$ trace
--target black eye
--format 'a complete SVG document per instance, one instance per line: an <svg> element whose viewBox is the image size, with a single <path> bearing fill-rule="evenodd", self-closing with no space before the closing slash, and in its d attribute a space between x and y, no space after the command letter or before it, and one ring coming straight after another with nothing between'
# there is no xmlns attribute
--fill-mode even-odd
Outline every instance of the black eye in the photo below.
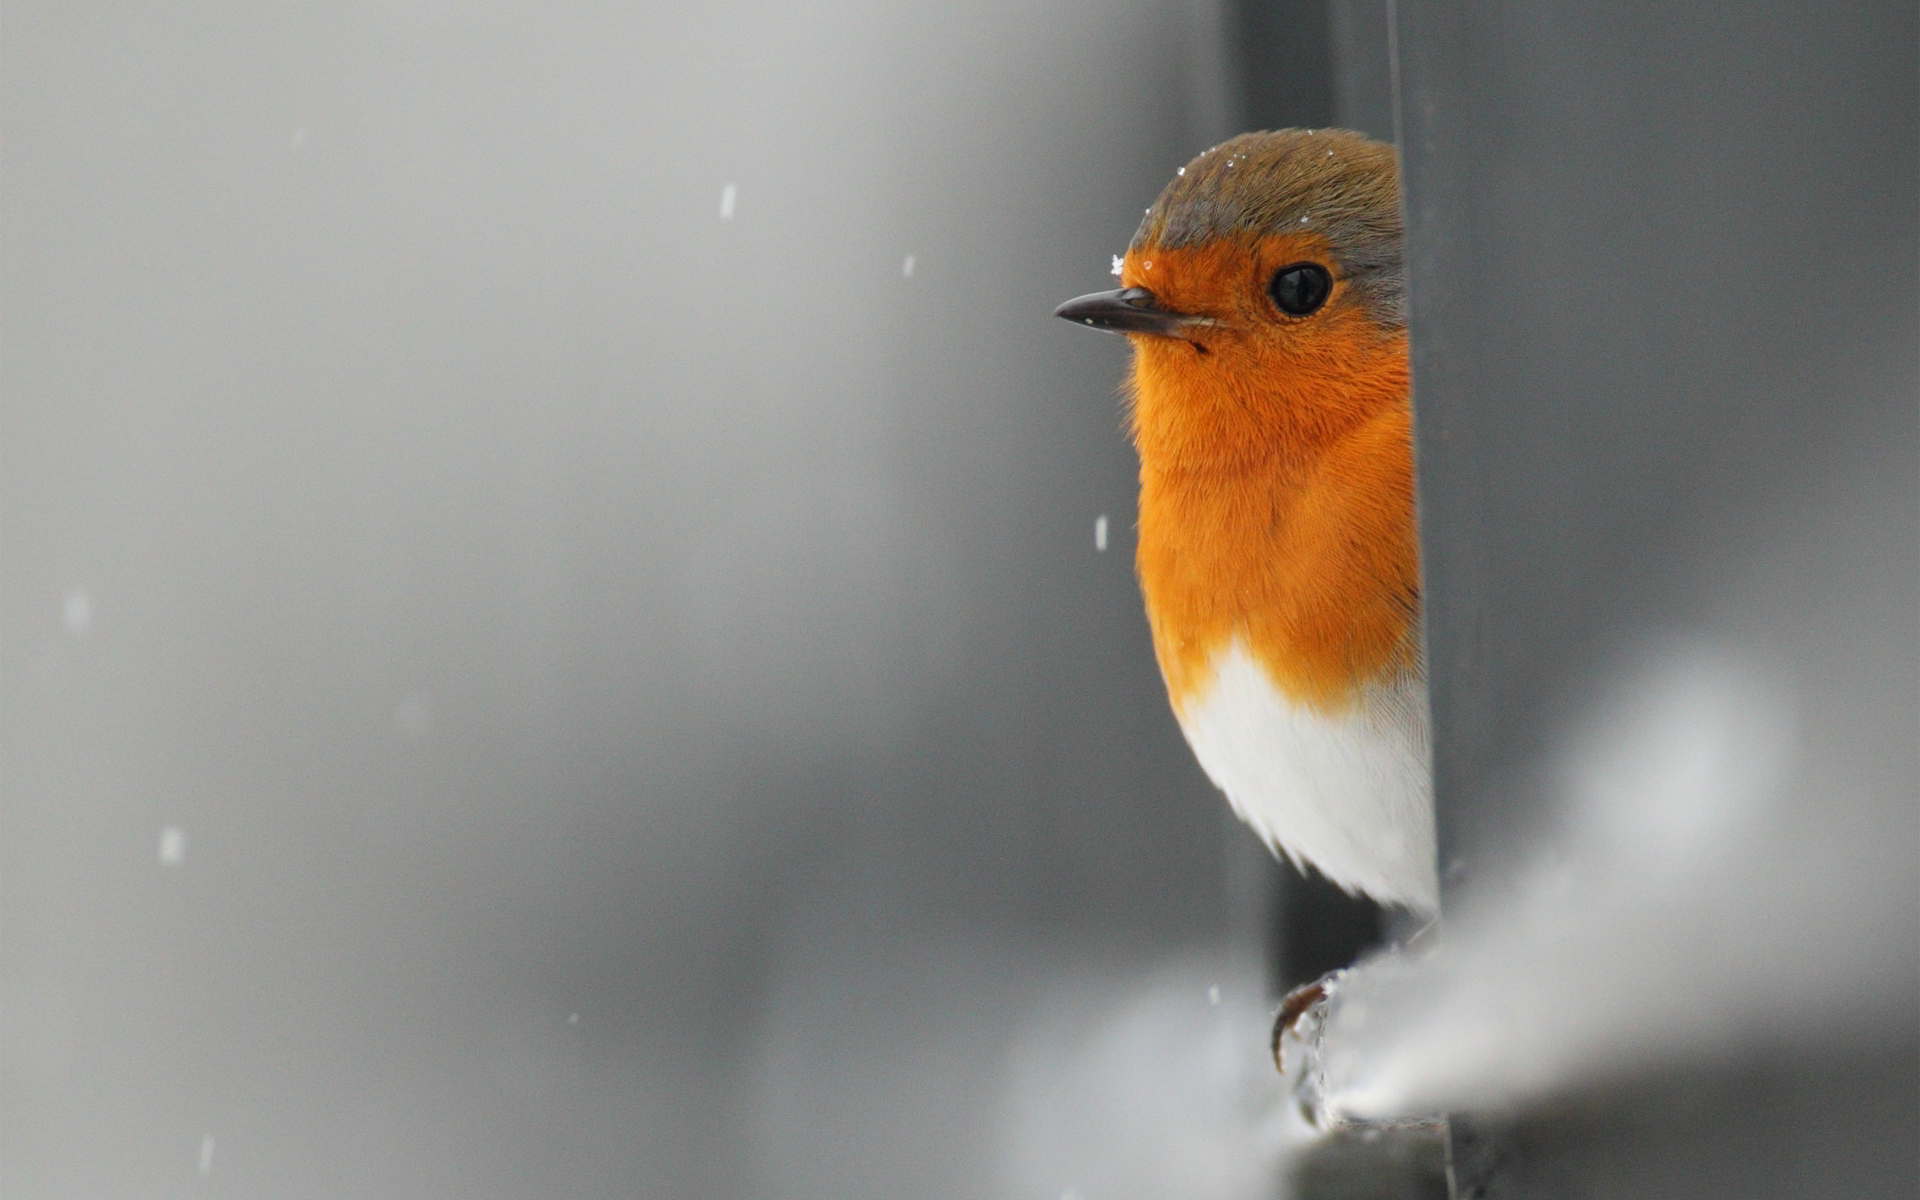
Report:
<svg viewBox="0 0 1920 1200"><path fill-rule="evenodd" d="M1315 263L1299 263L1284 267L1275 273L1269 286L1269 292L1275 304L1285 313L1295 316L1304 316L1312 313L1323 305L1331 291L1332 281L1328 271Z"/></svg>

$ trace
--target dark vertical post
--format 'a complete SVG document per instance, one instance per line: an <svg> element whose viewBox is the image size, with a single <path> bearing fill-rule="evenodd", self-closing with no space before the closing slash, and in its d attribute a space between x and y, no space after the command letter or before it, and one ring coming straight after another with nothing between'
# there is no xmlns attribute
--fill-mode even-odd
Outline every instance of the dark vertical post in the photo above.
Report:
<svg viewBox="0 0 1920 1200"><path fill-rule="evenodd" d="M1388 0L1328 0L1334 124L1387 142L1394 139Z"/></svg>
<svg viewBox="0 0 1920 1200"><path fill-rule="evenodd" d="M1390 71L1385 0L1287 0L1265 3L1242 1L1231 5L1227 21L1232 69L1237 76L1242 122L1247 129L1342 125L1389 141L1392 137ZM1283 992L1348 964L1383 938L1383 913L1371 901L1347 895L1315 873L1304 874L1283 863L1276 870L1261 851L1259 868L1277 892L1270 950L1274 985Z"/></svg>
<svg viewBox="0 0 1920 1200"><path fill-rule="evenodd" d="M1330 14L1327 0L1237 0L1230 6L1229 25L1247 129L1327 126L1335 121L1336 104L1334 89L1335 67L1330 39Z"/></svg>

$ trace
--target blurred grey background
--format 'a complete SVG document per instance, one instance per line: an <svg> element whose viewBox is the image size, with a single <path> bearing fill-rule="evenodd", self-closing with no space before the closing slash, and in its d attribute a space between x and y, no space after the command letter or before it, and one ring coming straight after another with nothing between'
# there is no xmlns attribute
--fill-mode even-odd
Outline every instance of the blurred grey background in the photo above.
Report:
<svg viewBox="0 0 1920 1200"><path fill-rule="evenodd" d="M1259 1069L1263 901L1270 874L1190 759L1166 710L1131 575L1133 467L1116 395L1126 347L1051 320L1054 303L1096 287L1171 170L1240 122L1236 14L1212 4L562 6L434 0L370 5L9 4L0 46L4 303L0 329L0 1021L0 1180L9 1196L1054 1195L1086 1184L1045 1123L1112 1125L1075 1116L1071 1035L1141 1011L1174 1048L1140 1103L1177 1104L1186 1038L1214 1038L1229 1072Z"/></svg>
<svg viewBox="0 0 1920 1200"><path fill-rule="evenodd" d="M1194 767L1166 710L1131 575L1134 470L1116 394L1126 347L1050 319L1058 300L1096 288L1172 168L1235 129L1336 123L1402 139L1407 181L1429 626L1448 901L1510 881L1551 820L1527 764L1586 709L1622 654L1679 630L1759 654L1803 703L1811 797L1833 906L1802 915L1816 935L1840 922L1880 973L1823 994L1882 1007L1787 1054L1773 1033L1524 1110L1455 1119L1464 1195L1910 1194L1917 1104L1911 968L1913 917L1874 889L1911 887L1920 646L1915 25L1910 4L1730 6L1263 3L565 7L439 1L360 6L8 5L0 51L0 1186L10 1196L1264 1196L1287 1128L1261 1048L1266 998L1378 936L1379 914L1274 868ZM1763 924L1780 879L1761 874L1660 910L1662 927L1772 937L1780 987L1750 989L1760 1010L1791 992L1813 935ZM1630 989L1600 997L1603 1036L1672 1048Z"/></svg>

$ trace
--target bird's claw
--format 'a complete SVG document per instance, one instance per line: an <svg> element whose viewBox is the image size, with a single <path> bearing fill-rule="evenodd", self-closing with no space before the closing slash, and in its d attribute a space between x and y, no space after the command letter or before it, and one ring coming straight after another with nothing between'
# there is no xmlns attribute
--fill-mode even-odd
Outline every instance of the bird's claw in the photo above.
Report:
<svg viewBox="0 0 1920 1200"><path fill-rule="evenodd" d="M1336 970L1290 991L1282 1001L1276 1014L1271 1036L1270 1049L1277 1070L1284 1075L1286 1070L1284 1044L1287 1037L1314 1007L1324 1003L1329 997L1333 987L1344 971Z"/></svg>

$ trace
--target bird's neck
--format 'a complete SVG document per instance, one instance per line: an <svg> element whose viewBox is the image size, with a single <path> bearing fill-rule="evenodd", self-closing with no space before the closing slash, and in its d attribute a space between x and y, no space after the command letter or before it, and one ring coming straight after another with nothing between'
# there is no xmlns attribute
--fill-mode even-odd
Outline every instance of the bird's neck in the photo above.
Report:
<svg viewBox="0 0 1920 1200"><path fill-rule="evenodd" d="M1416 667L1419 581L1414 519L1411 411L1402 369L1398 388L1345 397L1338 407L1344 419L1303 422L1322 436L1247 437L1225 444L1165 421L1159 437L1135 424L1142 462L1138 566L1155 646L1176 710L1208 691L1216 657L1238 638L1289 698L1329 712L1354 704L1365 687ZM1156 417L1148 379L1138 378L1139 404L1149 419Z"/></svg>

